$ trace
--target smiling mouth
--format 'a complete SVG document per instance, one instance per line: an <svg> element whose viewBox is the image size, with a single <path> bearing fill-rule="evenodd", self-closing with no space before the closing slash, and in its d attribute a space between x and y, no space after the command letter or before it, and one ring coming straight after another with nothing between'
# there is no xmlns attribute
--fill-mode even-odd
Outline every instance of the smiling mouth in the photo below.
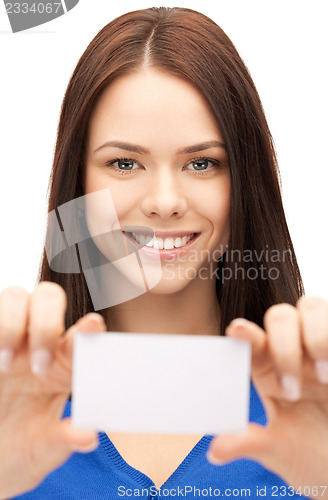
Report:
<svg viewBox="0 0 328 500"><path fill-rule="evenodd" d="M153 248L159 250L171 250L176 248L180 248L186 246L189 242L197 237L201 233L192 233L177 237L169 237L163 238L159 237L140 234L133 232L125 232L129 236L142 246L145 246L149 248Z"/></svg>

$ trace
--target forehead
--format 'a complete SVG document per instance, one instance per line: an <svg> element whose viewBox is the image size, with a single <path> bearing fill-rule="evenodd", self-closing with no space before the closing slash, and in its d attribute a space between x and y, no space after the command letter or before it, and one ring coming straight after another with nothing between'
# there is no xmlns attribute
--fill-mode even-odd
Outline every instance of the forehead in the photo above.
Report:
<svg viewBox="0 0 328 500"><path fill-rule="evenodd" d="M114 138L128 140L142 144L160 139L162 143L180 147L182 142L186 144L205 139L217 139L222 141L222 137L215 117L205 98L192 84L183 79L176 76L159 70L147 69L125 75L117 79L104 90L93 109L89 124L89 147L97 147L98 143Z"/></svg>

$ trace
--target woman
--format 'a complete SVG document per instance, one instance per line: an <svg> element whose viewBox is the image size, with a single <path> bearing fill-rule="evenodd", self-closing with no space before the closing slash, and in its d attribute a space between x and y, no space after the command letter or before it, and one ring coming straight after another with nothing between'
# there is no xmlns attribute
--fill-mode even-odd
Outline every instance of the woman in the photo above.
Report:
<svg viewBox="0 0 328 500"><path fill-rule="evenodd" d="M162 278L152 289L132 299L94 313L93 297L82 272L57 272L49 264L45 249L40 274L40 283L31 295L17 286L2 291L0 299L1 337L1 457L6 457L0 472L0 499L25 493L24 498L113 498L145 495L149 497L178 495L178 487L183 487L184 496L229 495L246 492L246 496L304 496L328 498L325 482L328 459L328 434L327 417L328 303L319 297L306 298L282 206L275 154L261 104L251 78L230 40L213 21L192 10L160 7L128 13L106 25L86 49L73 74L62 105L50 190L49 213L70 201L109 189L120 226L147 227L154 234L153 253L161 255ZM100 433L99 445L95 433L73 429L69 421L70 408L72 344L75 331L113 331L223 335L250 340L252 347L251 423L246 434L218 436L211 442L210 436L176 436ZM97 235L103 212L85 213L90 234ZM108 248L95 236L91 241L106 259ZM141 236L126 230L125 236L130 243ZM188 487L206 489L204 494Z"/></svg>

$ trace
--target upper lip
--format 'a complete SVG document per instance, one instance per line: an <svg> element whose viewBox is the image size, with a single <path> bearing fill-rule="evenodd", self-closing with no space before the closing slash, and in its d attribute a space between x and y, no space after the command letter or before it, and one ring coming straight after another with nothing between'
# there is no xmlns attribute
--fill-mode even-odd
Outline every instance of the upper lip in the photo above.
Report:
<svg viewBox="0 0 328 500"><path fill-rule="evenodd" d="M153 229L150 230L153 231L155 237L164 239L170 237L174 238L192 235L193 234L197 234L197 232L196 231L180 230L162 231L158 231ZM142 228L138 229L137 227L132 228L134 227L129 228L125 227L125 232L133 232L139 235L147 236L153 234L148 230L150 229Z"/></svg>

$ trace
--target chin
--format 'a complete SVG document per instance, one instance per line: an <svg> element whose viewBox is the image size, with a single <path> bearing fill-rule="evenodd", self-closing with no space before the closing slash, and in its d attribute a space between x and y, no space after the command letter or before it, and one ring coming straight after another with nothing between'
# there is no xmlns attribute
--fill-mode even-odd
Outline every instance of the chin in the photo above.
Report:
<svg viewBox="0 0 328 500"><path fill-rule="evenodd" d="M167 279L163 278L161 281L147 292L148 294L157 295L168 295L178 293L180 292L190 285L191 280L185 279Z"/></svg>

